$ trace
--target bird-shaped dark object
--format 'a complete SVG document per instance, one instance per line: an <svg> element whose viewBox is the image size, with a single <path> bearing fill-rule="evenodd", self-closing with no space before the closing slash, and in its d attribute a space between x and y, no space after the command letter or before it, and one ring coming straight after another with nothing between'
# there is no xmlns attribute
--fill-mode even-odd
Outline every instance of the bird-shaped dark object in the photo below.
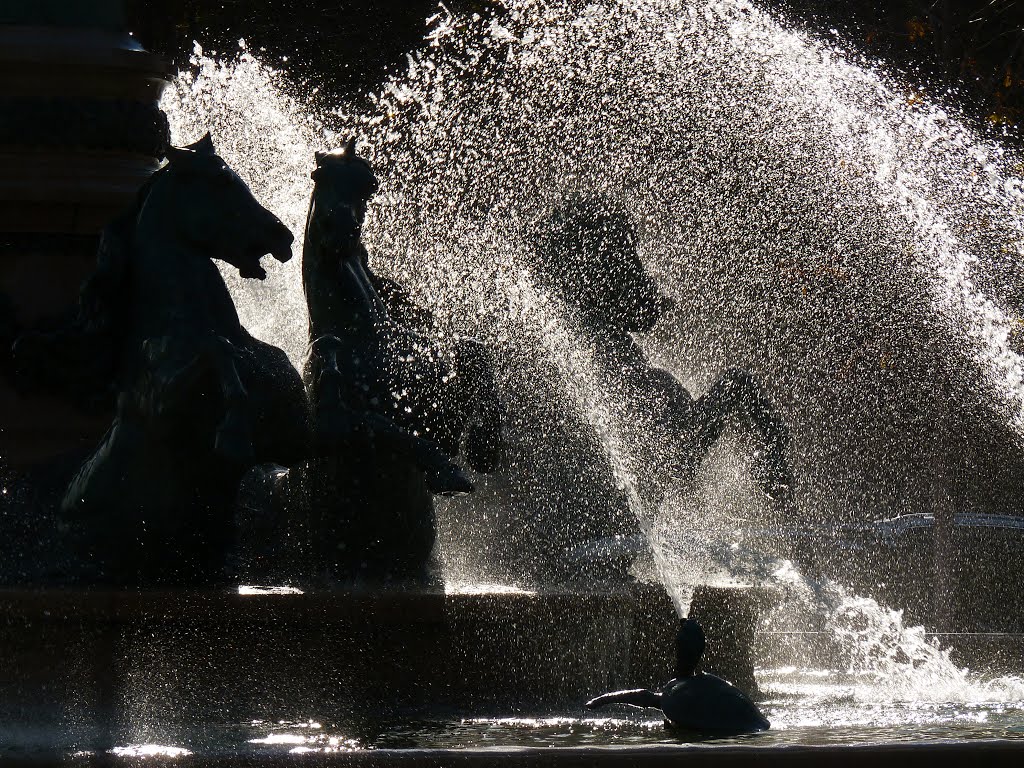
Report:
<svg viewBox="0 0 1024 768"><path fill-rule="evenodd" d="M622 704L660 709L665 714L667 726L704 734L727 735L764 731L770 729L770 724L747 695L730 683L714 675L695 671L705 649L705 635L699 623L691 619L683 619L680 623L676 638L676 676L665 684L660 691L641 689L618 691L601 695L585 703L588 709L596 709L609 704Z"/></svg>

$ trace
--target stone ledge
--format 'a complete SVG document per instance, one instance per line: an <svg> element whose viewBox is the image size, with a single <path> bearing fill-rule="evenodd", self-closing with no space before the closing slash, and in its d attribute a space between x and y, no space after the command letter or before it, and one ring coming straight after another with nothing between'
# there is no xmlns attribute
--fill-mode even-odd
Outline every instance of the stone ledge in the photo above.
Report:
<svg viewBox="0 0 1024 768"><path fill-rule="evenodd" d="M16 618L50 623L71 620L118 624L155 620L179 623L227 623L278 624L284 621L324 623L347 622L377 626L391 624L442 623L473 613L499 612L508 615L523 615L530 610L563 615L592 612L596 609L632 611L641 603L652 601L669 605L661 590L640 587L603 592L577 593L558 591L519 591L448 593L439 588L409 590L394 588L296 592L259 591L245 594L234 590L168 590L40 589L0 588L0 616L8 621Z"/></svg>
<svg viewBox="0 0 1024 768"><path fill-rule="evenodd" d="M138 697L151 701L153 721L182 726L214 720L236 722L279 716L283 701L300 701L311 710L339 716L452 707L462 710L576 704L599 691L661 681L669 672L674 616L669 599L653 588L591 594L541 593L444 594L440 591L329 592L292 595L243 595L220 592L122 592L8 589L0 591L0 644L6 660L0 669L0 718L7 722L94 723L114 729Z"/></svg>
<svg viewBox="0 0 1024 768"><path fill-rule="evenodd" d="M924 742L883 745L758 747L754 746L706 745L589 748L425 750L379 750L345 753L310 753L277 757L255 756L233 756L131 757L106 754L77 755L73 758L52 756L4 756L3 761L8 768L37 768L42 765L102 766L112 768L150 767L164 765L186 768L205 766L212 768L267 768L305 766L350 766L354 768L473 768L498 765L510 768L575 768L614 768L629 766L660 768L698 767L725 768L752 766L759 768L818 768L822 766L860 768L868 763L874 768L929 768L957 763L967 766L1016 766L1024 757L1024 741L985 740L970 742Z"/></svg>

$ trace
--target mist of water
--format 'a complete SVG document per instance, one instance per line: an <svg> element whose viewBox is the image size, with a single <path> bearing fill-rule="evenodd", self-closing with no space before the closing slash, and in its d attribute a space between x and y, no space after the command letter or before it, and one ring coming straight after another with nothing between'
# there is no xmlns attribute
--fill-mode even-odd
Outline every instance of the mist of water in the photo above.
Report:
<svg viewBox="0 0 1024 768"><path fill-rule="evenodd" d="M376 268L403 281L436 315L441 332L476 334L495 349L504 393L511 407L512 466L503 478L480 480L480 494L441 509L442 554L452 581L540 579L541 561L583 538L627 527L620 510L628 509L651 539L659 571L682 612L693 584L705 577L742 528L772 521L747 476L743 445L718 449L695 488L678 487L666 471L673 449L602 362L600 344L528 272L534 231L550 210L568 195L602 194L633 213L643 260L678 308L641 342L649 355L699 395L729 366L755 373L792 425L801 524L830 524L930 508L935 483L951 472L947 446L970 439L980 420L999 438L1007 460L1018 460L1024 429L1024 367L1020 353L1022 298L1018 263L1024 250L1024 162L996 141L979 136L923 93L743 0L568 3L555 0L509 0L494 18L456 17L443 11L430 22L422 49L409 55L407 71L360 105L313 109L284 78L246 50L217 58L197 48L192 68L179 74L164 100L176 142L192 141L210 128L220 153L295 232L303 230L313 153L355 133L383 182L364 231ZM298 268L290 264L272 268L264 285L230 279L246 327L301 360L306 331ZM569 434L571 460L557 455Z"/></svg>

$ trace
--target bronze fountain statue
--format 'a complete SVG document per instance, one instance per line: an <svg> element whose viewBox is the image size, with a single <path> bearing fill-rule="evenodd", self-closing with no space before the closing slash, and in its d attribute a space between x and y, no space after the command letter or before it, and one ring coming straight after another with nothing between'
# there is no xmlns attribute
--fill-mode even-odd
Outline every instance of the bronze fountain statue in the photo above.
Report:
<svg viewBox="0 0 1024 768"><path fill-rule="evenodd" d="M301 380L281 350L253 338L242 325L214 259L233 265L243 277L263 279L266 274L259 261L266 253L287 262L293 236L277 218L258 203L244 183L216 153L209 134L190 147L168 149L167 164L142 185L134 206L103 230L96 269L83 286L77 315L70 325L55 332L24 334L14 346L15 364L25 372L63 371L69 384L90 388L109 387L116 397L116 416L105 437L76 473L63 496L58 522L69 550L68 579L113 585L184 585L222 582L226 552L233 538L233 505L240 478L251 465L261 462L297 463L307 455L308 413Z"/></svg>
<svg viewBox="0 0 1024 768"><path fill-rule="evenodd" d="M119 585L223 584L236 535L235 507L241 481L259 466L292 467L284 483L273 481L257 504L269 509L268 563L290 547L291 568L248 574L258 579L292 578L324 585L365 581L431 582L435 538L434 495L470 493L473 482L453 460L462 455L474 471L493 472L503 452L502 412L489 351L473 339L460 339L447 351L420 331L430 315L414 305L399 285L372 272L360 231L378 180L352 140L341 150L318 154L303 249L302 278L309 311L309 355L301 378L282 351L252 337L242 326L214 258L236 267L243 278L266 278L260 260L267 252L283 262L290 258L291 233L266 209L216 153L209 135L187 148L168 150L168 163L145 183L134 206L105 229L95 271L83 286L75 320L57 331L24 333L14 346L14 363L21 375L54 381L81 396L116 398L116 418L102 441L76 472L63 495L57 527L68 550L66 580ZM667 305L636 255L628 219L602 205L574 202L551 218L537 250L544 283L573 305L613 360L677 442L679 471L690 476L729 420L737 420L764 444L763 487L775 497L786 498L791 487L784 424L749 375L732 371L696 400L669 374L649 364L631 334L651 329Z"/></svg>
<svg viewBox="0 0 1024 768"><path fill-rule="evenodd" d="M310 520L307 527L315 539L314 560L327 578L428 581L435 533L432 495L471 492L471 482L451 460L462 453L473 470L488 472L496 468L502 447L502 413L488 351L472 339L461 339L448 356L429 339L392 318L415 314L397 287L372 273L360 235L368 203L378 186L370 164L356 154L354 138L342 150L317 154L314 186L305 233L302 275L309 312L309 353L304 373L310 398L317 441L328 453L310 461L306 477Z"/></svg>
<svg viewBox="0 0 1024 768"><path fill-rule="evenodd" d="M675 642L675 675L660 690L632 689L606 693L587 701L585 706L589 709L597 709L616 704L661 710L665 717L665 727L709 735L725 736L764 731L770 729L770 723L746 694L729 682L715 675L698 670L706 643L704 632L700 624L691 617L679 622Z"/></svg>
<svg viewBox="0 0 1024 768"><path fill-rule="evenodd" d="M472 492L472 482L451 459L463 452L473 469L492 472L500 458L502 413L488 351L472 339L461 339L448 356L428 339L392 320L379 288L400 317L416 314L398 285L370 272L359 229L377 182L369 165L354 153L354 142L334 153L319 154L304 245L303 282L310 310L310 344L304 383L281 350L252 337L242 325L214 258L236 267L243 278L266 278L260 259L268 253L283 262L290 258L291 232L264 207L216 153L209 135L192 145L168 150L168 163L144 184L133 207L104 229L95 270L84 285L74 320L56 330L24 332L13 346L13 364L21 381L37 381L79 399L115 399L115 421L64 491L57 520L65 561L52 569L63 582L142 586L224 584L231 550L236 545L235 508L241 482L261 467L292 467L284 482L273 482L255 502L272 516L268 563L287 562L288 537L301 539L292 570L248 574L258 579L285 576L319 584L387 580L430 582L435 531L432 495Z"/></svg>
<svg viewBox="0 0 1024 768"><path fill-rule="evenodd" d="M792 504L793 480L788 458L789 432L779 412L750 373L735 369L724 372L701 397L694 397L669 371L652 365L633 334L650 332L675 303L663 295L637 254L635 232L627 212L607 198L570 198L553 210L536 232L531 269L540 286L558 297L573 313L585 333L593 339L610 386L622 389L638 412L652 420L665 433L674 453L670 474L673 482L688 482L727 427L734 424L754 439L758 452L757 479L768 496L787 509Z"/></svg>

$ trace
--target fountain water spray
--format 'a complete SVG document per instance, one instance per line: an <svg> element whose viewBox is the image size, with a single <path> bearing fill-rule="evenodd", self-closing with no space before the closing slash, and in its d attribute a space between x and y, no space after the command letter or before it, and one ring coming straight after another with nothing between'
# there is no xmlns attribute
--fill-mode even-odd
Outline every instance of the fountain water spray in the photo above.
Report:
<svg viewBox="0 0 1024 768"><path fill-rule="evenodd" d="M831 524L929 508L935 451L934 431L954 433L984 416L1000 430L1007 459L1017 460L1024 429L1024 367L1020 354L1019 257L1024 247L1024 197L1020 155L971 131L953 113L832 44L799 31L745 0L568 3L557 0L509 0L494 17L436 15L406 71L370 98L370 106L316 110L304 104L294 87L248 52L219 61L197 48L192 70L180 73L164 104L179 144L212 129L221 153L294 231L302 231L313 151L356 133L384 181L364 230L376 268L403 281L436 316L439 332L473 334L492 344L504 373L504 390L515 404L545 393L568 405L569 419L598 437L602 450L580 460L606 465L617 477L618 504L633 508L681 612L694 579L713 565L710 554L678 558L680 542L704 542L704 552L726 550L736 529L760 514L731 484L713 494L673 487L662 460L672 449L645 435L627 389L610 386L567 309L524 294L533 288L524 264L538 222L564 198L585 192L602 194L633 213L644 261L678 308L642 343L653 358L699 392L726 367L748 368L762 380L792 426L803 523ZM297 268L274 268L264 286L231 283L244 322L257 335L302 358L306 327ZM537 494L495 499L488 525L472 525L481 501L451 502L443 515L460 519L460 547L503 555L493 539L495 516L514 522L551 513L536 507ZM585 533L599 527L604 489L578 486L574 517L563 523ZM550 426L524 418L522 448L543 442ZM513 537L506 563L529 560L529 537ZM725 450L709 472L720 481L733 458Z"/></svg>
<svg viewBox="0 0 1024 768"><path fill-rule="evenodd" d="M829 697L848 697L865 704L889 705L904 702L977 704L995 702L1019 702L1024 699L1024 678L1014 675L986 678L956 664L934 639L927 638L923 627L905 626L902 611L886 608L872 599L854 595L842 586L826 578L818 580L807 577L789 561L778 561L772 583L783 592L783 597L764 620L765 628L793 627L810 618L825 637L832 653L838 656L830 666L839 671L825 678L804 674L780 675L766 686L769 696L799 693L812 698Z"/></svg>

